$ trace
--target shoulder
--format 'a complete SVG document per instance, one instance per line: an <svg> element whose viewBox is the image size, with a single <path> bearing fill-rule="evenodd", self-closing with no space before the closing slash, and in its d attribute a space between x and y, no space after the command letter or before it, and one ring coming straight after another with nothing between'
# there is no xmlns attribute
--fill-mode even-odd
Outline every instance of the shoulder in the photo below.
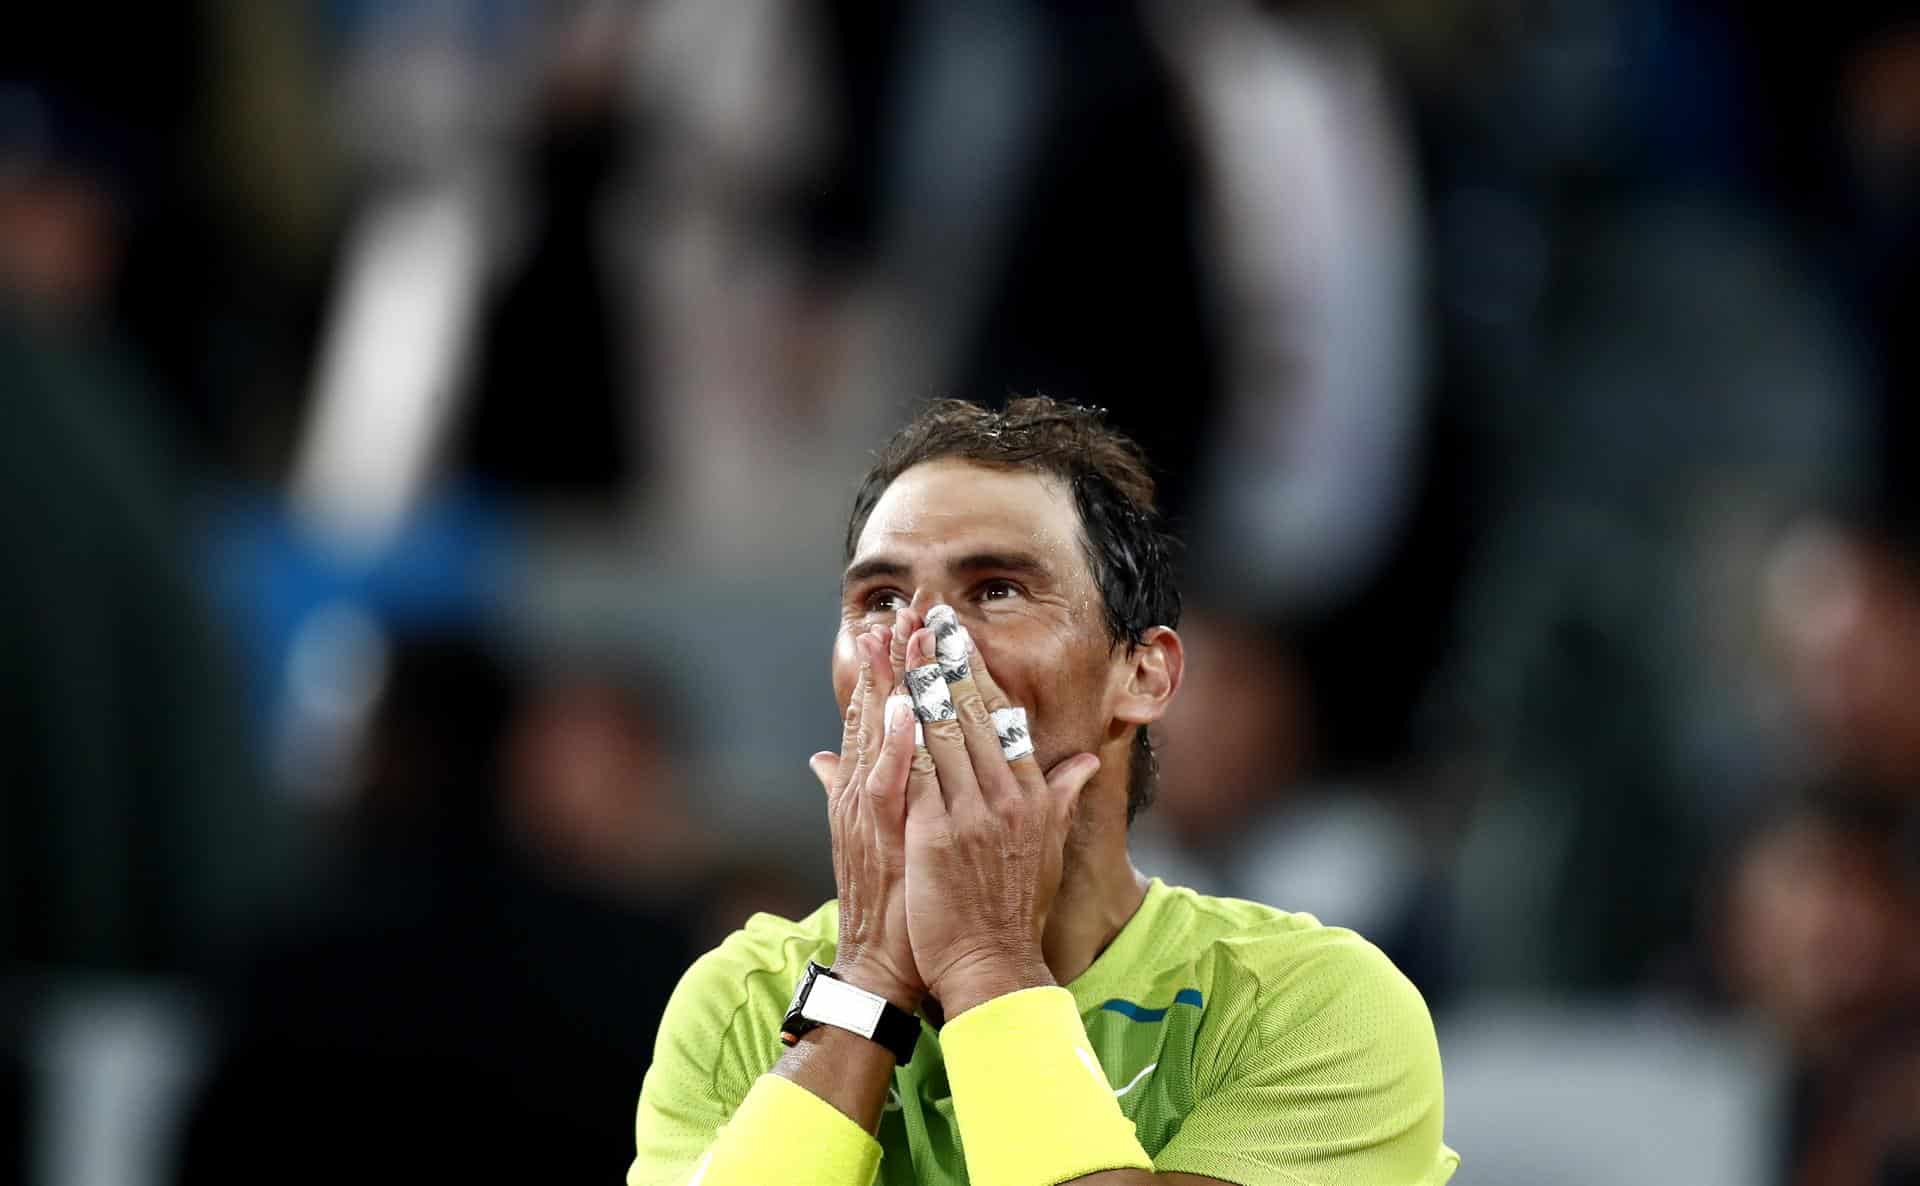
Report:
<svg viewBox="0 0 1920 1186"><path fill-rule="evenodd" d="M1194 957L1213 965L1216 974L1239 981L1268 1001L1281 998L1306 1003L1352 991L1393 993L1413 987L1378 947L1353 930L1324 924L1310 914L1283 910L1257 902L1204 895L1183 887L1168 886L1164 908L1170 929L1179 931L1182 943Z"/></svg>
<svg viewBox="0 0 1920 1186"><path fill-rule="evenodd" d="M660 1042L703 1052L716 1077L756 1076L765 1069L765 1057L777 1048L779 1027L792 993L809 959L830 964L837 937L837 902L830 901L808 916L795 921L769 914L756 914L718 946L698 958L680 979L662 1020Z"/></svg>
<svg viewBox="0 0 1920 1186"><path fill-rule="evenodd" d="M1199 963L1208 986L1208 1006L1195 1052L1195 1092L1204 1102L1189 1119L1188 1153L1213 1137L1228 1144L1271 1132L1271 1113L1310 1105L1319 1118L1325 1157L1341 1161L1341 1149L1370 1151L1339 1180L1443 1182L1455 1157L1443 1144L1443 1088L1439 1050L1430 1014L1418 989L1377 946L1353 931L1256 904L1196 896L1192 907L1214 927Z"/></svg>
<svg viewBox="0 0 1920 1186"><path fill-rule="evenodd" d="M837 902L831 900L803 919L793 920L760 912L692 964L682 981L735 998L750 992L759 980L797 978L807 961L824 954L830 959L837 935Z"/></svg>
<svg viewBox="0 0 1920 1186"><path fill-rule="evenodd" d="M1205 934L1196 959L1196 974L1207 984L1207 1002L1192 1052L1193 1103L1171 1140L1156 1155L1157 1168L1237 1181L1444 1183L1458 1159L1443 1141L1444 1109L1439 1051L1428 1011L1419 991L1377 947L1355 932L1256 904L1193 895L1194 934Z"/></svg>
<svg viewBox="0 0 1920 1186"><path fill-rule="evenodd" d="M1249 1040L1243 1051L1252 1055L1254 1046L1285 1048L1309 1040L1324 1054L1330 1043L1344 1049L1381 1048L1419 1056L1436 1048L1430 1015L1419 991L1378 947L1353 930L1323 924L1309 914L1288 912L1254 902L1208 896L1171 886L1170 905L1189 916L1182 928L1188 933L1191 951L1208 984L1209 1003L1219 1023Z"/></svg>

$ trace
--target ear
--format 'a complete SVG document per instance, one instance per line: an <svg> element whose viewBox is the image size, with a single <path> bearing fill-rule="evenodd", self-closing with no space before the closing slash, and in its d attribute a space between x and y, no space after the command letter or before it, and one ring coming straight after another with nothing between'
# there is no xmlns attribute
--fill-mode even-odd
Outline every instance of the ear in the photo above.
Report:
<svg viewBox="0 0 1920 1186"><path fill-rule="evenodd" d="M1113 713L1114 718L1126 724L1147 725L1160 719L1165 713L1182 681L1184 665L1184 646L1178 634L1170 627L1158 626L1147 630L1143 639L1123 661L1125 665Z"/></svg>

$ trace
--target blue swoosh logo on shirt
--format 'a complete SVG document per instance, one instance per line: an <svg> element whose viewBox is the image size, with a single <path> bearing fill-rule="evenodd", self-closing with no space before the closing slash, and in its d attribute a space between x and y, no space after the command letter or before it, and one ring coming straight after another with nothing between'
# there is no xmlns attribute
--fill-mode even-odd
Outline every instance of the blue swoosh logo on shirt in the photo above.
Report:
<svg viewBox="0 0 1920 1186"><path fill-rule="evenodd" d="M1183 1004L1200 1007L1204 1004L1200 990L1189 988L1178 991L1171 1005L1164 1008L1148 1008L1125 1000L1113 999L1099 1005L1100 1009L1118 1013L1135 1021L1146 1022L1156 1022L1162 1020L1173 1006Z"/></svg>

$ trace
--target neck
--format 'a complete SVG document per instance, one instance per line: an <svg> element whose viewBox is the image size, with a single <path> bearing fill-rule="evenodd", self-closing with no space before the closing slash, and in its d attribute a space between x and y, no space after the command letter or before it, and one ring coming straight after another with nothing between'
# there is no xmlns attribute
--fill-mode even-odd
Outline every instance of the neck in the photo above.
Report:
<svg viewBox="0 0 1920 1186"><path fill-rule="evenodd" d="M1147 892L1148 880L1132 866L1127 847L1127 763L1109 761L1082 794L1066 850L1061 885L1050 910L1042 942L1044 959L1056 983L1065 986L1085 972L1138 910Z"/></svg>

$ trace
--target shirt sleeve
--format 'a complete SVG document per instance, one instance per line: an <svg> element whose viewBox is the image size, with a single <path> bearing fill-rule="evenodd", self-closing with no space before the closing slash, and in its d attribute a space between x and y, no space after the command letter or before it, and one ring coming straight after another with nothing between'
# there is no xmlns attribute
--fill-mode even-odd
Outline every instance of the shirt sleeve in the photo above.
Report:
<svg viewBox="0 0 1920 1186"><path fill-rule="evenodd" d="M1198 1047L1195 1071L1200 1096L1177 1132L1155 1159L1156 1171L1205 1175L1243 1186L1439 1186L1451 1177L1459 1157L1442 1142L1443 1098L1439 1053L1429 1013L1417 990L1378 949L1349 932L1329 930L1305 957L1290 956L1281 967L1262 967L1261 944L1251 944L1223 958L1241 990L1214 994L1221 1011L1208 1021L1216 1040Z"/></svg>

